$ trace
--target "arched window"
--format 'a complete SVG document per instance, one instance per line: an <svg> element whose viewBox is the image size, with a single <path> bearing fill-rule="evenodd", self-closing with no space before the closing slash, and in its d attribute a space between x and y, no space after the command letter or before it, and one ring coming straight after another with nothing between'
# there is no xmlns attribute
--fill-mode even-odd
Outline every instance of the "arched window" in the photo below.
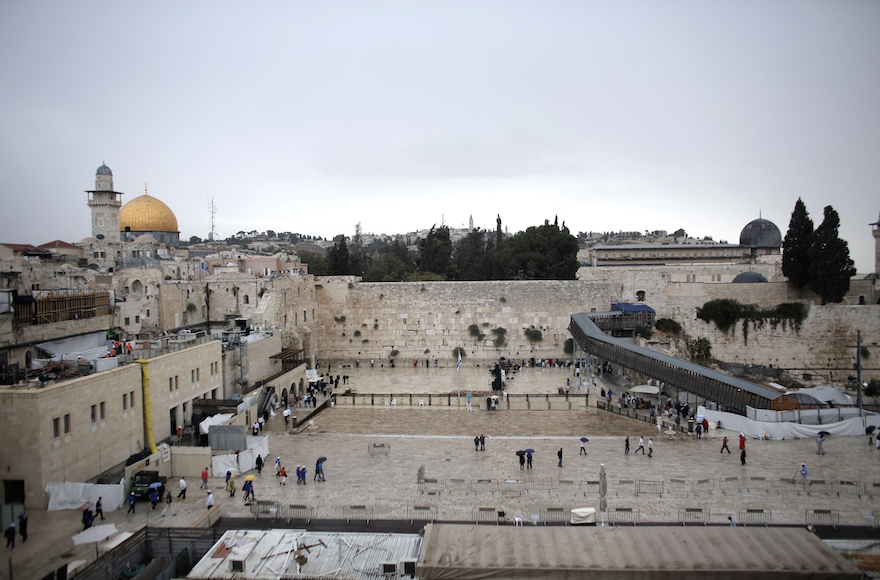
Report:
<svg viewBox="0 0 880 580"><path fill-rule="evenodd" d="M243 299L244 303L245 304L249 304L249 296L245 294Z"/></svg>
<svg viewBox="0 0 880 580"><path fill-rule="evenodd" d="M141 281L136 279L131 284L131 288L132 292L136 293L140 293L144 291L144 287L142 282Z"/></svg>
<svg viewBox="0 0 880 580"><path fill-rule="evenodd" d="M641 301L639 302L645 301L646 294L645 291L637 291L636 293L636 297L637 301Z"/></svg>
<svg viewBox="0 0 880 580"><path fill-rule="evenodd" d="M25 356L25 365L27 369L30 369L32 364L32 354L30 351L26 351Z"/></svg>

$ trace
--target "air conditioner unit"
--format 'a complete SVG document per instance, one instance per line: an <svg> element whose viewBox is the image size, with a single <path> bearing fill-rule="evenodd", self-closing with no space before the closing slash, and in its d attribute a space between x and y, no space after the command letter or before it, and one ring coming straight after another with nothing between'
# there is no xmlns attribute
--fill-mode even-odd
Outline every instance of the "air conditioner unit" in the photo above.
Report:
<svg viewBox="0 0 880 580"><path fill-rule="evenodd" d="M388 561L379 563L379 573L386 576L397 576L397 563Z"/></svg>
<svg viewBox="0 0 880 580"><path fill-rule="evenodd" d="M401 578L415 578L416 574L416 570L418 559L402 559L398 565Z"/></svg>
<svg viewBox="0 0 880 580"><path fill-rule="evenodd" d="M245 572L245 560L230 560L230 568L232 572Z"/></svg>

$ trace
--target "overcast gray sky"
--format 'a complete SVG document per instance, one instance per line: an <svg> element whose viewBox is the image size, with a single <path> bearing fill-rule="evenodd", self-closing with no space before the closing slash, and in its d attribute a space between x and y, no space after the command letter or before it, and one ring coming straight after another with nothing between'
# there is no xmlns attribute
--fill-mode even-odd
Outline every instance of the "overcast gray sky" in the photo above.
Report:
<svg viewBox="0 0 880 580"><path fill-rule="evenodd" d="M115 185L127 201L148 190L175 211L183 238L208 235L208 199L216 201L218 233L271 229L323 236L352 232L358 221L367 233L401 233L442 223L494 228L497 213L512 233L558 216L572 231L677 230L737 243L741 228L761 212L785 233L795 201L802 196L817 226L829 203L841 214L841 228L860 273L874 270L871 228L880 208L880 1L750 1L258 2L50 2L0 1L0 190L3 211L0 242L42 243L57 238L75 242L91 234L85 196L102 161L113 169Z"/></svg>

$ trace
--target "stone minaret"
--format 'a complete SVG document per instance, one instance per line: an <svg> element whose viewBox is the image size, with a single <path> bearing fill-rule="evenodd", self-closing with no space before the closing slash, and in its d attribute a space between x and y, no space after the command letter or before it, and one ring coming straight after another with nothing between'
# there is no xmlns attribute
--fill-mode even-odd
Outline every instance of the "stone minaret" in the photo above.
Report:
<svg viewBox="0 0 880 580"><path fill-rule="evenodd" d="M875 275L880 276L880 217L878 217L878 222L870 224L872 227L872 233L875 240Z"/></svg>
<svg viewBox="0 0 880 580"><path fill-rule="evenodd" d="M91 210L91 222L92 237L110 243L120 243L119 217L120 209L122 205L121 198L122 193L113 191L113 179L111 169L103 164L98 169L96 173L95 190L87 190L88 196L88 205Z"/></svg>
<svg viewBox="0 0 880 580"><path fill-rule="evenodd" d="M469 222L469 230L472 231L473 231L474 227L474 224L472 215L470 215Z"/></svg>

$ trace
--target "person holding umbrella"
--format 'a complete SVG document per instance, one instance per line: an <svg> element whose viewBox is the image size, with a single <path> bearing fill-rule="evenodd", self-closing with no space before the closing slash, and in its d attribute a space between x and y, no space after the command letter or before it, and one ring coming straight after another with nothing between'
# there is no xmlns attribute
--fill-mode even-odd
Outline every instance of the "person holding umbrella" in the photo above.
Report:
<svg viewBox="0 0 880 580"><path fill-rule="evenodd" d="M527 450L526 457L527 465L527 469L531 470L532 468L533 452L535 451L531 450Z"/></svg>
<svg viewBox="0 0 880 580"><path fill-rule="evenodd" d="M587 452L585 448L584 443L588 442L588 438L584 437L580 438L581 443L579 455L587 455Z"/></svg>
<svg viewBox="0 0 880 580"><path fill-rule="evenodd" d="M313 480L321 481L325 481L324 473L323 468L323 464L327 458L325 457L319 457L316 462L315 473L315 477Z"/></svg>
<svg viewBox="0 0 880 580"><path fill-rule="evenodd" d="M517 455L519 459L519 462L521 471L524 471L525 467L525 452L523 451L517 451Z"/></svg>
<svg viewBox="0 0 880 580"><path fill-rule="evenodd" d="M823 455L825 454L823 446L824 444L824 434L827 432L822 431L821 433L820 431L816 440L817 446L817 454Z"/></svg>

